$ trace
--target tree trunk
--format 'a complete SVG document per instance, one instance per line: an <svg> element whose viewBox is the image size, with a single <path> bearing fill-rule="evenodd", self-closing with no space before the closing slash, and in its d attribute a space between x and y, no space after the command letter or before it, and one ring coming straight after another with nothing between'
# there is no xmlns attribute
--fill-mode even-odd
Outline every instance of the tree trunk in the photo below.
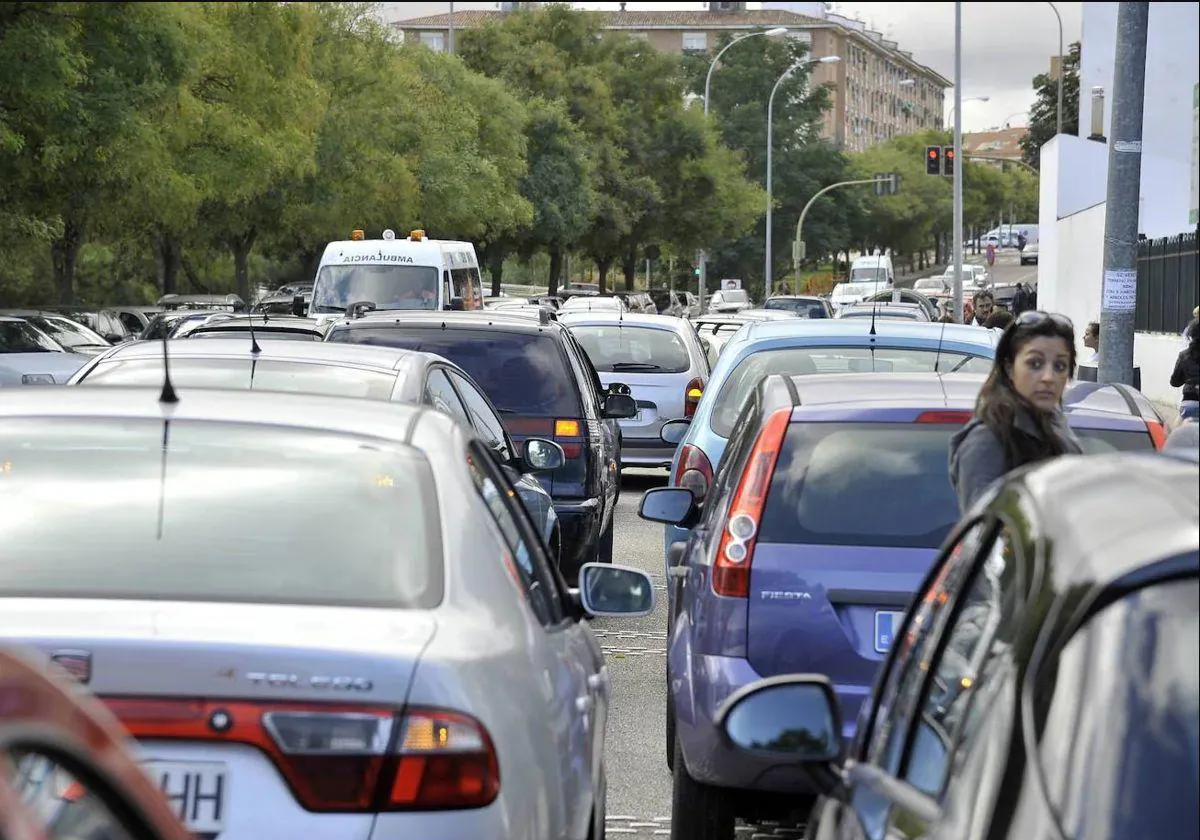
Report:
<svg viewBox="0 0 1200 840"><path fill-rule="evenodd" d="M553 296L557 295L560 280L562 272L563 260L563 250L556 248L550 251L549 277L548 280L548 295Z"/></svg>
<svg viewBox="0 0 1200 840"><path fill-rule="evenodd" d="M234 258L236 289L239 296L249 305L252 301L248 268L248 258L253 246L257 233L252 229L240 235L232 237L230 243Z"/></svg>
<svg viewBox="0 0 1200 840"><path fill-rule="evenodd" d="M602 259L597 259L596 263L598 274L598 293L604 295L608 290L607 285L609 273L615 260L610 256Z"/></svg>
<svg viewBox="0 0 1200 840"><path fill-rule="evenodd" d="M489 258L488 266L490 275L492 296L497 297L501 294L501 288L504 262L505 256L503 252L498 249L492 249Z"/></svg>
<svg viewBox="0 0 1200 840"><path fill-rule="evenodd" d="M637 255L637 245L631 245L622 257L622 269L624 277L626 291L633 291L635 283L638 264Z"/></svg>
<svg viewBox="0 0 1200 840"><path fill-rule="evenodd" d="M175 236L168 231L162 230L154 235L153 248L158 286L162 295L178 292L178 285L177 280L181 265L181 249Z"/></svg>
<svg viewBox="0 0 1200 840"><path fill-rule="evenodd" d="M63 235L51 244L53 272L59 305L72 305L74 301L74 282L78 256L82 241L82 227L74 218L65 219Z"/></svg>
<svg viewBox="0 0 1200 840"><path fill-rule="evenodd" d="M181 256L181 267L190 284L192 291L207 294L211 293L208 288L201 280L193 264L188 260Z"/></svg>

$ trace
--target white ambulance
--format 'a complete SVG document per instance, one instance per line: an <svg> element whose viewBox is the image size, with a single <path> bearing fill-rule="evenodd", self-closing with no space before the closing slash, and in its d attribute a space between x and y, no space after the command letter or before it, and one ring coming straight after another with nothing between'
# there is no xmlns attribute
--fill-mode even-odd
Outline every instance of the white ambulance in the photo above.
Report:
<svg viewBox="0 0 1200 840"><path fill-rule="evenodd" d="M293 312L323 321L330 321L358 311L405 310L482 310L482 282L476 253L471 242L428 239L424 230L413 230L406 239L397 239L393 231L385 229L380 240L368 240L362 230L354 230L350 240L332 242L327 245L320 261L309 304L300 295L293 300Z"/></svg>

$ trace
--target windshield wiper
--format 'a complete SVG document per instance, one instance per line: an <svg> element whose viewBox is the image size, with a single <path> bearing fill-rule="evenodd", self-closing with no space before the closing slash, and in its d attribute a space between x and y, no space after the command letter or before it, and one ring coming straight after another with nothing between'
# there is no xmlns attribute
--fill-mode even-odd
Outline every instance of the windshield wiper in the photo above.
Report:
<svg viewBox="0 0 1200 840"><path fill-rule="evenodd" d="M609 366L612 371L659 371L663 370L662 366L653 363L633 362L614 362Z"/></svg>

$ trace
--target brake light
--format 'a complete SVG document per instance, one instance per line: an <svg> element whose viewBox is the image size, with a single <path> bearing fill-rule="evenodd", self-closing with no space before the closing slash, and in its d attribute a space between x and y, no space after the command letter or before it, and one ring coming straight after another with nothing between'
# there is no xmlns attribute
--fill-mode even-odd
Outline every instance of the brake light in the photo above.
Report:
<svg viewBox="0 0 1200 840"><path fill-rule="evenodd" d="M685 389L684 402L684 414L685 418L690 418L694 416L698 404L702 397L703 393L704 381L700 378L695 378L687 384Z"/></svg>
<svg viewBox="0 0 1200 840"><path fill-rule="evenodd" d="M917 417L915 422L919 423L940 424L964 424L968 422L972 419L973 415L972 411L958 410L930 410L922 413Z"/></svg>
<svg viewBox="0 0 1200 840"><path fill-rule="evenodd" d="M1153 442L1155 449L1161 451L1165 446L1167 438L1166 430L1162 422L1147 419L1145 422L1149 434Z"/></svg>
<svg viewBox="0 0 1200 840"><path fill-rule="evenodd" d="M713 471L710 461L702 450L690 444L683 444L680 450L675 472L671 482L672 486L684 487L690 490L698 502L704 499L713 479Z"/></svg>
<svg viewBox="0 0 1200 840"><path fill-rule="evenodd" d="M791 408L783 408L772 413L760 430L734 495L726 525L721 537L713 569L712 586L716 594L728 597L748 598L750 572L754 547L771 481L791 416Z"/></svg>
<svg viewBox="0 0 1200 840"><path fill-rule="evenodd" d="M479 808L489 804L499 794L499 767L492 742L482 724L465 714L435 709L409 708L404 714L390 708L329 704L126 698L104 698L106 704L134 738L236 743L257 747L273 761L299 804L310 812L347 812L374 813L383 811Z"/></svg>

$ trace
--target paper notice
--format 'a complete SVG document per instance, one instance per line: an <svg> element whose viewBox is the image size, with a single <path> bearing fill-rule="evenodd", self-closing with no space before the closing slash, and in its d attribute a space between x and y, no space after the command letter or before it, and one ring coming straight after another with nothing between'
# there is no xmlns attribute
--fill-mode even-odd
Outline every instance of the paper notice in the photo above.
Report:
<svg viewBox="0 0 1200 840"><path fill-rule="evenodd" d="M1136 310L1136 300L1137 274L1136 270L1121 269L1104 271L1102 309L1110 311L1121 311L1126 312Z"/></svg>

